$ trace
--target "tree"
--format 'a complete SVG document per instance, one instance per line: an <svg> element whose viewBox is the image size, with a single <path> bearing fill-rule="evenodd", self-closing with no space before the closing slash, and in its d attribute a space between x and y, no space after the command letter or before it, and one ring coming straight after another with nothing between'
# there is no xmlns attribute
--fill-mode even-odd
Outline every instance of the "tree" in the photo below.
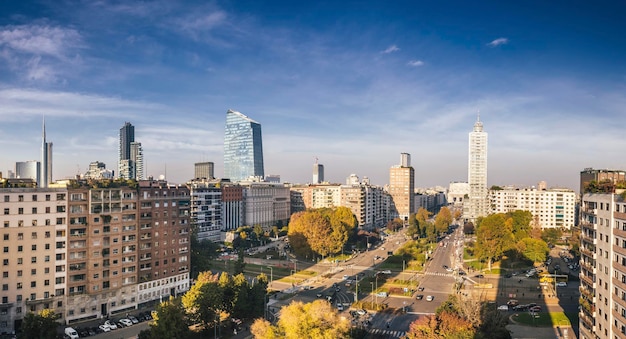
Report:
<svg viewBox="0 0 626 339"><path fill-rule="evenodd" d="M538 239L529 238L525 238L518 242L518 246L519 252L527 258L535 263L541 262L545 261L549 250L548 246L545 241Z"/></svg>
<svg viewBox="0 0 626 339"><path fill-rule="evenodd" d="M305 304L296 300L281 310L281 315L276 325L272 325L264 319L260 318L255 321L251 327L251 331L254 337L260 339L280 338L291 339L313 338L342 339L350 338L350 323L348 319L339 315L336 309L328 302L324 300L316 300L311 303Z"/></svg>
<svg viewBox="0 0 626 339"><path fill-rule="evenodd" d="M241 247L238 251L238 256L237 260L234 264L234 270L233 272L235 275L243 273L245 268L244 253L244 251Z"/></svg>
<svg viewBox="0 0 626 339"><path fill-rule="evenodd" d="M58 325L56 321L59 317L52 309L44 309L37 314L30 312L28 312L23 319L21 327L21 332L17 337L21 339L39 338L44 339L56 339L56 329Z"/></svg>
<svg viewBox="0 0 626 339"><path fill-rule="evenodd" d="M436 215L435 220L435 228L438 233L446 232L453 219L450 211L447 207L443 206L440 210L438 214Z"/></svg>
<svg viewBox="0 0 626 339"><path fill-rule="evenodd" d="M409 217L407 231L407 235L413 239L420 236L420 232L419 223L416 218L416 214L411 214Z"/></svg>
<svg viewBox="0 0 626 339"><path fill-rule="evenodd" d="M219 247L216 243L206 239L199 241L195 232L191 234L190 245L190 249L191 275L194 276L201 272L207 271L211 269L211 260L218 256L217 255Z"/></svg>
<svg viewBox="0 0 626 339"><path fill-rule="evenodd" d="M199 323L204 324L205 328L212 327L215 323L219 314L223 307L223 292L218 283L217 275L213 275L209 272L203 272L198 275L196 283L182 296L182 304L192 323Z"/></svg>
<svg viewBox="0 0 626 339"><path fill-rule="evenodd" d="M420 207L417 212L416 214L416 218L420 224L422 224L429 219L432 214L432 213L422 207Z"/></svg>
<svg viewBox="0 0 626 339"><path fill-rule="evenodd" d="M387 223L386 228L390 231L394 232L402 228L403 224L401 219L397 218L391 220Z"/></svg>
<svg viewBox="0 0 626 339"><path fill-rule="evenodd" d="M288 236L292 247L299 255L308 255L314 252L324 256L340 252L352 233L353 233L357 223L356 219L352 212L347 207L340 207L335 209L313 209L293 214L291 218Z"/></svg>
<svg viewBox="0 0 626 339"><path fill-rule="evenodd" d="M514 238L512 232L512 219L506 219L504 214L499 213L490 215L482 219L476 231L477 242L475 247L477 256L481 259L487 261L489 271L491 267L493 260L500 258L504 253L507 250L513 247Z"/></svg>
<svg viewBox="0 0 626 339"><path fill-rule="evenodd" d="M554 228L548 228L544 230L543 230L541 235L541 239L547 243L550 244L556 244L558 240L559 239L560 239L562 235L562 231L558 229Z"/></svg>
<svg viewBox="0 0 626 339"><path fill-rule="evenodd" d="M161 302L157 307L154 316L154 320L150 325L149 329L141 332L139 336L140 339L158 339L162 338L181 339L190 338L191 332L186 321L186 315L180 299L171 298L167 301Z"/></svg>
<svg viewBox="0 0 626 339"><path fill-rule="evenodd" d="M508 212L506 215L507 217L512 219L512 231L516 241L526 238L530 236L531 228L531 223L533 219L532 213L528 211L517 210L512 212Z"/></svg>

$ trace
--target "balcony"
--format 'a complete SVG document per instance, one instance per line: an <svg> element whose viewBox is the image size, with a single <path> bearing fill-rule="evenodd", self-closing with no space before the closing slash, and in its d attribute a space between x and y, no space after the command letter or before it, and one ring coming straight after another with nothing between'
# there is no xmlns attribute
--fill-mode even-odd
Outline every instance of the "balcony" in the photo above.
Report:
<svg viewBox="0 0 626 339"><path fill-rule="evenodd" d="M585 275L581 273L580 276L580 281L586 283L588 287L589 286L594 289L596 288L596 285L594 280L592 277Z"/></svg>

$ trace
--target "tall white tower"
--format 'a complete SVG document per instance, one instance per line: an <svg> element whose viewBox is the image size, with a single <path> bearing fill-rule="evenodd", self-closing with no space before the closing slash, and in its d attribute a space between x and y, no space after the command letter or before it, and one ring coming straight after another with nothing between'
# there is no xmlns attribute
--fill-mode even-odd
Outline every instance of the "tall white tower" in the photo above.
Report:
<svg viewBox="0 0 626 339"><path fill-rule="evenodd" d="M45 118L44 116L43 120L42 137L42 158L40 164L40 175L38 185L38 187L45 188L52 182L52 143L46 141Z"/></svg>
<svg viewBox="0 0 626 339"><path fill-rule="evenodd" d="M478 115L477 120L474 125L473 131L469 133L469 154L468 169L469 199L465 202L469 205L465 209L465 219L473 222L479 217L487 216L489 209L489 203L487 181L487 160L488 138L487 133L483 131L483 124L480 120L480 115Z"/></svg>

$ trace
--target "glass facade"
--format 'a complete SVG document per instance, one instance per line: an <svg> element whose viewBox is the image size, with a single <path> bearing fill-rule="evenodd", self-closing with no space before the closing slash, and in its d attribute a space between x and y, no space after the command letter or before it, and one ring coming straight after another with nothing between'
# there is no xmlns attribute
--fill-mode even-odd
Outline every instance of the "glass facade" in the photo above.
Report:
<svg viewBox="0 0 626 339"><path fill-rule="evenodd" d="M224 144L224 177L230 179L232 182L245 180L252 176L259 177L264 177L264 171L261 130L261 125L240 112L227 110Z"/></svg>

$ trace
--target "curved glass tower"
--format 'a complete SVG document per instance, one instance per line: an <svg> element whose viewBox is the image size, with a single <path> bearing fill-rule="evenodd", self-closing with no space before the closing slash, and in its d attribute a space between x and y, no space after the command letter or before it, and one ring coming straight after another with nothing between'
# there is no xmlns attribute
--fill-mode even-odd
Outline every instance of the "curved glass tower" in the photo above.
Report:
<svg viewBox="0 0 626 339"><path fill-rule="evenodd" d="M226 120L224 144L224 177L229 179L234 182L245 180L251 177L264 177L264 169L262 144L261 125L240 112L228 110L226 116Z"/></svg>

